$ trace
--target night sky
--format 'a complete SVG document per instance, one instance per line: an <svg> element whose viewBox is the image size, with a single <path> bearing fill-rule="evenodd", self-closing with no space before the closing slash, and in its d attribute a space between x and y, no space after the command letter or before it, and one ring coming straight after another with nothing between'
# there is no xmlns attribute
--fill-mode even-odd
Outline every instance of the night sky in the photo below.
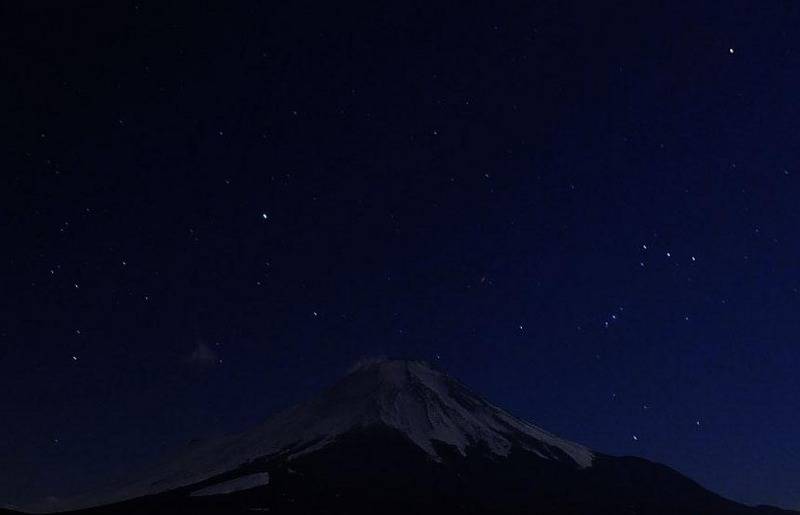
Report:
<svg viewBox="0 0 800 515"><path fill-rule="evenodd" d="M470 2L327 5L339 2L82 2L20 2L2 7L0 41L2 124L0 204L0 504L75 494L136 470L196 438L245 429L334 382L360 357L395 356L429 360L509 411L602 452L637 455L663 462L736 501L800 508L800 96L800 5L789 1L673 2Z"/></svg>

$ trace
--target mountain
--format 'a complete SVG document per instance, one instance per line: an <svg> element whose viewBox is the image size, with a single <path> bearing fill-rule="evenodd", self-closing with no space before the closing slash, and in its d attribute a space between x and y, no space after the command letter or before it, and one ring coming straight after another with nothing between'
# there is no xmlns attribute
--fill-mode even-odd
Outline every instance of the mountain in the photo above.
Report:
<svg viewBox="0 0 800 515"><path fill-rule="evenodd" d="M668 467L637 458L604 455L551 434L492 405L455 380L421 361L377 360L361 365L320 396L276 415L252 431L210 442L194 443L146 477L97 495L75 499L54 508L78 513L143 514L158 513L227 514L260 512L301 514L489 513L600 514L764 514L791 513L773 508L744 506L715 495Z"/></svg>

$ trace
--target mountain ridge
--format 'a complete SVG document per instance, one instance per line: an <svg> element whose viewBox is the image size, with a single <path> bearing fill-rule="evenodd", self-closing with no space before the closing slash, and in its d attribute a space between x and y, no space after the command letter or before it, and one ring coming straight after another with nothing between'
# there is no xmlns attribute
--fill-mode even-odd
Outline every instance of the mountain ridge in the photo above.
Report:
<svg viewBox="0 0 800 515"><path fill-rule="evenodd" d="M104 494L75 499L54 508L139 514L142 505L152 512L170 506L171 512L218 512L208 506L225 506L225 511L248 510L250 503L289 513L302 506L286 500L310 496L321 513L340 506L343 513L359 513L369 505L391 503L408 504L409 510L425 507L438 513L467 501L498 513L516 513L525 509L555 513L617 513L630 505L642 507L631 513L662 513L660 506L672 507L664 513L693 513L700 508L711 514L739 514L764 513L771 508L749 508L724 499L668 467L638 458L609 456L561 438L504 411L426 361L382 359L363 362L321 394L278 413L250 431L188 446L180 455L150 475ZM440 487L437 491L407 480L410 476ZM369 502L359 497L377 492ZM404 485L402 492L385 484Z"/></svg>

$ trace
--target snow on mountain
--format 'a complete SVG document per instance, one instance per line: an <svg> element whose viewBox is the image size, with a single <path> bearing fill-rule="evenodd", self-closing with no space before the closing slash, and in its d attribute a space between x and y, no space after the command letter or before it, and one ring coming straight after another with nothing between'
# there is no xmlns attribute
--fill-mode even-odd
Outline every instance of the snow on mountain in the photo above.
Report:
<svg viewBox="0 0 800 515"><path fill-rule="evenodd" d="M500 409L477 396L460 383L421 361L381 360L362 364L320 396L277 414L252 431L192 446L147 478L112 491L106 495L82 499L60 509L98 505L165 491L193 484L232 470L260 458L278 457L289 459L321 448L336 440L338 436L360 428L382 425L398 430L422 449L434 460L440 460L434 441L450 444L464 454L470 445L484 443L495 455L506 456L514 444L526 449L545 459L564 461L580 468L591 467L594 455L588 448L557 437Z"/></svg>
<svg viewBox="0 0 800 515"><path fill-rule="evenodd" d="M199 496L218 495L231 493L251 489L269 484L269 474L265 472L246 475L228 481L224 481L192 492L190 496Z"/></svg>

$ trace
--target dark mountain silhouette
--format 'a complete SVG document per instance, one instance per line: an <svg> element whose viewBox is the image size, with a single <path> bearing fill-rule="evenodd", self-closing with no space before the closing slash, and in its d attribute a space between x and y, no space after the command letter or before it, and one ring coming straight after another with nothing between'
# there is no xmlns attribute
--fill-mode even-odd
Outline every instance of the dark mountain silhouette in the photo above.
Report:
<svg viewBox="0 0 800 515"><path fill-rule="evenodd" d="M605 455L560 438L511 415L471 392L468 388L425 363L416 361L381 360L362 364L319 397L274 416L252 431L211 442L197 442L147 477L97 495L75 499L56 508L83 514L233 514L258 512L288 514L447 514L451 513L538 514L768 515L793 513L775 508L744 506L714 494L669 467L638 458Z"/></svg>

